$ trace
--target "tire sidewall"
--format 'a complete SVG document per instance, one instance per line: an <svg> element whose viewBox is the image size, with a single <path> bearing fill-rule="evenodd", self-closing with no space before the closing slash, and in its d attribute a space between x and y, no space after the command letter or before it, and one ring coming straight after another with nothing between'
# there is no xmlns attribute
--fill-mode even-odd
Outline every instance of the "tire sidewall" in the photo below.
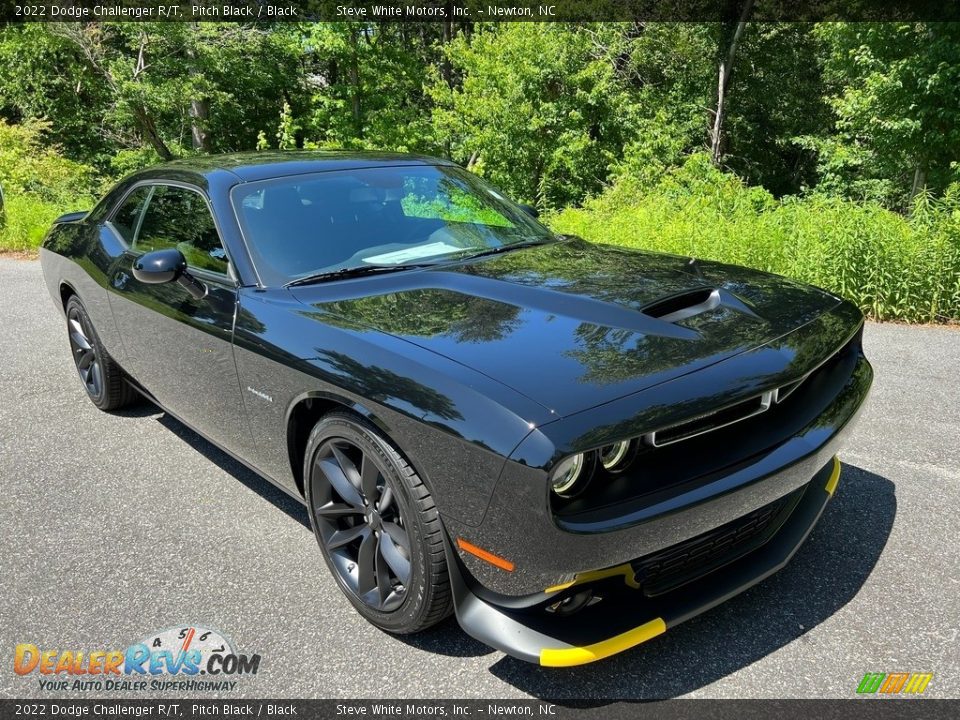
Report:
<svg viewBox="0 0 960 720"><path fill-rule="evenodd" d="M408 489L402 473L394 458L403 459L395 449L361 418L342 413L334 413L321 419L314 428L307 442L304 465L304 486L311 526L323 557L334 579L343 593L360 614L375 625L389 632L404 633L417 625L427 609L428 578L424 575L428 561L426 555L423 522ZM411 579L401 606L390 612L379 611L363 602L343 581L325 549L313 510L314 483L323 481L314 478L314 459L326 440L341 438L354 444L366 453L375 454L385 481L390 487L398 504L411 544Z"/></svg>

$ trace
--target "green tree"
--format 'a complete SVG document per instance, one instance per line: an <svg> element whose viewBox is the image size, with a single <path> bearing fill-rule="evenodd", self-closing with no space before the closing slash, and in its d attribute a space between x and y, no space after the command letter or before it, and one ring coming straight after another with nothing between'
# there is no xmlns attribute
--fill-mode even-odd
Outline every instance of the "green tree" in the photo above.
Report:
<svg viewBox="0 0 960 720"><path fill-rule="evenodd" d="M460 80L452 86L436 70L429 91L436 105L433 115L435 137L443 140L454 159L483 174L517 198L551 209L582 200L589 193L599 191L620 154L632 114L614 61L624 49L623 27L615 24L574 26L546 23L507 23L479 26L471 36L462 34L446 46L445 56Z"/></svg>
<svg viewBox="0 0 960 720"><path fill-rule="evenodd" d="M307 107L293 109L296 117L304 116L304 133L310 142L323 146L438 152L443 149L433 141L430 122L430 101L423 88L432 68L439 67L445 26L433 23L343 23L319 23L308 26L303 42L306 71L304 81L309 90Z"/></svg>
<svg viewBox="0 0 960 720"><path fill-rule="evenodd" d="M275 27L237 24L123 23L53 23L43 26L5 28L0 35L0 60L6 60L0 74L0 107L14 119L49 117L54 140L62 141L66 150L75 156L105 164L120 150L139 150L139 162L172 157L191 150L208 152L253 148L259 131L274 124L285 99L300 92L300 72L289 72L299 61L299 29L281 24ZM22 63L12 58L26 58L32 72L24 73ZM127 170L125 156L121 154L119 169Z"/></svg>
<svg viewBox="0 0 960 720"><path fill-rule="evenodd" d="M111 139L102 132L101 122L111 99L99 75L91 70L77 48L70 42L50 32L44 23L28 23L0 28L0 115L13 122L47 119L43 132L49 143L60 145L68 156L89 161L97 161L110 153L113 147Z"/></svg>
<svg viewBox="0 0 960 720"><path fill-rule="evenodd" d="M824 71L833 89L829 100L835 116L835 133L806 140L820 152L821 190L853 197L873 197L900 208L908 207L912 197L925 187L939 195L957 177L955 164L960 158L960 23L822 23L815 30L825 44Z"/></svg>

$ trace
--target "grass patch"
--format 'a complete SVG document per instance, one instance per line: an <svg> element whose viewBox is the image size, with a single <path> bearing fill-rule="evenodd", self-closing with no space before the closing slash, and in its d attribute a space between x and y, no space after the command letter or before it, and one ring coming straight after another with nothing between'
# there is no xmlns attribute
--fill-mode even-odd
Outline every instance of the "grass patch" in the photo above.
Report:
<svg viewBox="0 0 960 720"><path fill-rule="evenodd" d="M47 143L45 137L50 125L47 121L34 120L12 125L0 118L0 181L4 194L4 211L0 231L0 252L17 253L35 253L55 218L65 212L92 207L93 199L102 189L102 182L92 168L65 158L58 147Z"/></svg>
<svg viewBox="0 0 960 720"><path fill-rule="evenodd" d="M16 195L12 197L7 195L5 207L5 225L0 231L0 252L35 254L43 238L54 220L65 211L62 207L31 195Z"/></svg>

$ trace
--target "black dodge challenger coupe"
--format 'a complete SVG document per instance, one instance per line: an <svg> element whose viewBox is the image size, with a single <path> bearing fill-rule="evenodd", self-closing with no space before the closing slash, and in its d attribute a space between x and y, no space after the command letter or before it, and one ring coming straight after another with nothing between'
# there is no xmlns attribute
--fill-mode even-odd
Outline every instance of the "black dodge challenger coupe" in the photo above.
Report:
<svg viewBox="0 0 960 720"><path fill-rule="evenodd" d="M873 377L861 346L863 320L858 308L826 292L758 271L686 258L620 249L553 234L526 209L450 162L420 156L332 152L233 155L182 160L135 174L119 184L91 211L58 218L40 251L45 281L63 314L76 368L88 396L102 410L114 410L142 395L306 504L319 546L337 584L362 616L386 631L409 634L455 613L465 632L518 658L554 667L587 663L630 648L746 589L784 566L807 536L839 482L837 450L862 406Z"/></svg>

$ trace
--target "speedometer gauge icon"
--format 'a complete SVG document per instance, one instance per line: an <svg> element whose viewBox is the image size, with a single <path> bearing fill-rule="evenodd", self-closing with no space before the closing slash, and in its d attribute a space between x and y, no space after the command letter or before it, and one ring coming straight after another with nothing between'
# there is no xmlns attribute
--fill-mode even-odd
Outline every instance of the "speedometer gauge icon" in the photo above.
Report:
<svg viewBox="0 0 960 720"><path fill-rule="evenodd" d="M168 651L174 656L184 656L188 651L200 651L200 661L195 664L204 669L213 654L228 655L233 655L234 651L231 642L218 631L198 625L188 626L171 627L149 635L140 641L149 648L151 652ZM201 669L201 675L206 673Z"/></svg>

